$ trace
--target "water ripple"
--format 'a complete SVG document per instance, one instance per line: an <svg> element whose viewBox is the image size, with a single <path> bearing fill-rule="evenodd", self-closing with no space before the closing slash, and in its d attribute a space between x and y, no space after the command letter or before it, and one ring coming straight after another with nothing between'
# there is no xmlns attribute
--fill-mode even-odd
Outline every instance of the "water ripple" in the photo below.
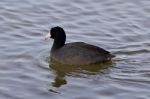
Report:
<svg viewBox="0 0 150 99"><path fill-rule="evenodd" d="M130 99L149 99L150 95L149 96L150 71L149 67L150 63L150 36L149 29L150 25L149 21L150 1L148 0L82 0L43 0L39 1L35 0L1 0L0 3L0 31L1 29L0 38L0 85L1 99L40 99L42 98L47 99L51 98L58 99L92 99L106 98L109 99L115 98L121 99L125 98ZM60 70L60 67L49 67L50 49L53 41L45 41L44 37L51 27L55 26L57 25L62 26L67 33L67 42L82 41L102 47L112 52L116 57L111 65L110 64L101 68L96 67L76 68L70 69L70 67L66 68L67 72L64 69Z"/></svg>

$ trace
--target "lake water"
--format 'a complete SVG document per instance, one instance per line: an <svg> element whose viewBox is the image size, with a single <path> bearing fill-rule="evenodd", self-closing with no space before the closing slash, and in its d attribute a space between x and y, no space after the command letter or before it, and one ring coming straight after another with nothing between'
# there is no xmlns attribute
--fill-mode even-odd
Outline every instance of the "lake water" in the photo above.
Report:
<svg viewBox="0 0 150 99"><path fill-rule="evenodd" d="M0 3L0 71L0 99L150 99L150 21L150 0L1 0ZM67 33L67 42L83 41L106 49L116 55L116 58L114 58L112 64L104 64L106 66L81 68L76 69L68 67L63 68L49 66L50 51L53 41L44 39L50 28L57 25L63 27Z"/></svg>

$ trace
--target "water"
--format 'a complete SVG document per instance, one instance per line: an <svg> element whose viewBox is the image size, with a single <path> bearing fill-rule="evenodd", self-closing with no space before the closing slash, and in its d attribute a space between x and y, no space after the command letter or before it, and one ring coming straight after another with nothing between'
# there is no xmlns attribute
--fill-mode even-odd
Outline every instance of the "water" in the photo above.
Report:
<svg viewBox="0 0 150 99"><path fill-rule="evenodd" d="M149 19L150 21L150 1L148 0L1 0L0 3L0 75L0 98L3 99L71 99L150 99L150 29L149 31L150 24ZM44 40L44 37L50 28L57 25L63 27L67 33L67 42L82 41L102 47L110 51L117 56L114 60L112 64L105 64L105 66L97 67L88 67L77 69L72 67L68 68L60 67L49 67L50 49L52 45L52 41L48 41Z"/></svg>

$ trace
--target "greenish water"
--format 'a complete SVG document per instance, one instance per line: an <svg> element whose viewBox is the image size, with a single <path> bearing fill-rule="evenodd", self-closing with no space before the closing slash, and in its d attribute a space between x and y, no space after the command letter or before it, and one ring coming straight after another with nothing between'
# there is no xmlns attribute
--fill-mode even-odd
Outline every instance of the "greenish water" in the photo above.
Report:
<svg viewBox="0 0 150 99"><path fill-rule="evenodd" d="M72 99L150 99L150 30L150 22L149 24L150 17L150 1L148 0L10 0L1 0L0 3L0 54L0 99ZM50 27L57 26L57 25L63 27L67 33L67 42L83 41L106 49L116 55L112 62L112 63L95 66L76 67L72 66L71 67L63 66L56 66L50 65L49 56L50 58L50 51L53 41L44 39L45 35L49 31Z"/></svg>

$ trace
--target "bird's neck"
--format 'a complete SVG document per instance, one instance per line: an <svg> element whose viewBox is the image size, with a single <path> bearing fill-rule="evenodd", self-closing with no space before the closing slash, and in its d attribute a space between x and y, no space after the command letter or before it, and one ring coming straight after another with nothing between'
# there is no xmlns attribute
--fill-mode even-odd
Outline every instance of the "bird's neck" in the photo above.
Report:
<svg viewBox="0 0 150 99"><path fill-rule="evenodd" d="M65 44L65 40L54 40L53 47L52 45L52 50L56 50L64 46Z"/></svg>

